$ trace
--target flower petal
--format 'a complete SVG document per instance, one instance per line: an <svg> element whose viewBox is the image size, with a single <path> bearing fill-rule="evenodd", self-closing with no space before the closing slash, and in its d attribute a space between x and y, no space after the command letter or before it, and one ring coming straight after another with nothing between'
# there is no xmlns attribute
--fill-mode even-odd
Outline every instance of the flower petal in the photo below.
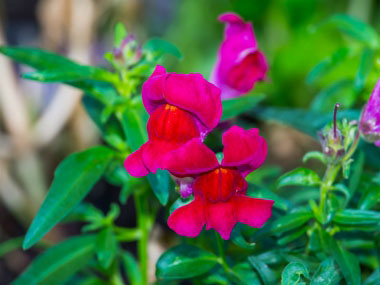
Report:
<svg viewBox="0 0 380 285"><path fill-rule="evenodd" d="M193 176L198 174L203 173L218 167L219 164L216 157L214 153L198 139L193 139L171 152L165 157L165 161L163 163L163 167L176 176L180 177L189 176Z"/></svg>
<svg viewBox="0 0 380 285"><path fill-rule="evenodd" d="M149 114L153 113L153 111L161 105L167 103L185 110L196 116L208 131L217 125L222 115L222 107L220 97L220 89L205 80L201 74L185 74L167 73L163 67L157 66L155 71L147 81L143 84L142 93L143 103Z"/></svg>
<svg viewBox="0 0 380 285"><path fill-rule="evenodd" d="M251 23L245 21L240 17L233 13L224 13L219 18L220 21L226 23L225 33L224 39L218 52L218 60L214 67L211 78L211 82L215 83L222 91L222 99L226 99L248 93L254 86L255 82L264 79L268 69L268 65L263 53L258 50L257 43Z"/></svg>
<svg viewBox="0 0 380 285"><path fill-rule="evenodd" d="M195 237L199 235L205 223L205 219L204 204L200 198L196 199L187 205L181 207L177 209L169 216L168 223L169 228L170 228L178 234L184 236L191 237Z"/></svg>
<svg viewBox="0 0 380 285"><path fill-rule="evenodd" d="M267 153L267 145L265 139L259 135L259 130L255 129L245 130L238 126L233 126L223 134L222 140L224 147L223 153L224 157L222 162L222 166L237 167L244 177L248 174L261 166L265 160Z"/></svg>
<svg viewBox="0 0 380 285"><path fill-rule="evenodd" d="M228 202L210 203L206 203L206 229L214 229L220 234L223 239L228 240L233 229L237 221L235 213L235 206L232 199Z"/></svg>
<svg viewBox="0 0 380 285"><path fill-rule="evenodd" d="M165 169L164 163L167 155L174 150L181 146L179 143L175 143L162 140L151 140L144 144L144 148L142 154L143 163L150 172L155 173L159 169Z"/></svg>
<svg viewBox="0 0 380 285"><path fill-rule="evenodd" d="M146 175L150 172L149 171L145 165L144 165L142 157L143 145L141 148L134 152L129 155L124 162L124 166L128 173L132 176L137 177L141 177Z"/></svg>
<svg viewBox="0 0 380 285"><path fill-rule="evenodd" d="M247 182L243 178L237 170L222 168L219 167L214 170L201 175L196 178L193 184L194 194L201 196L208 201L213 203L220 202L227 202L231 197L237 193L245 193L247 186Z"/></svg>
<svg viewBox="0 0 380 285"><path fill-rule="evenodd" d="M200 133L197 126L196 119L188 112L177 107L165 104L158 107L151 115L148 121L147 127L148 135L150 140L156 139L183 143L188 141L193 138L200 137Z"/></svg>
<svg viewBox="0 0 380 285"><path fill-rule="evenodd" d="M243 196L235 196L234 199L236 210L237 221L250 226L254 228L258 228L262 227L267 220L271 217L272 213L272 207L275 201L271 200L260 199Z"/></svg>

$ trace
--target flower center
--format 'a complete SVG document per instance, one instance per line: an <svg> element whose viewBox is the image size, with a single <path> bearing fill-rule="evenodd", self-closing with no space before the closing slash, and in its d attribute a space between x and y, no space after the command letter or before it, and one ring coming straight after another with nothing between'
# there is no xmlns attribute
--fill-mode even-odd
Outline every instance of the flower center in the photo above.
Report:
<svg viewBox="0 0 380 285"><path fill-rule="evenodd" d="M159 139L174 142L185 142L189 140L200 136L198 128L195 120L188 112L173 105L166 104L157 108L151 115L149 119L147 127L148 131L149 139Z"/></svg>
<svg viewBox="0 0 380 285"><path fill-rule="evenodd" d="M237 193L241 193L245 191L247 187L247 183L238 171L234 169L228 168L219 167L196 178L193 185L194 190L194 194L200 196L204 199L208 201L213 203L220 202L224 202L228 201L231 197Z"/></svg>

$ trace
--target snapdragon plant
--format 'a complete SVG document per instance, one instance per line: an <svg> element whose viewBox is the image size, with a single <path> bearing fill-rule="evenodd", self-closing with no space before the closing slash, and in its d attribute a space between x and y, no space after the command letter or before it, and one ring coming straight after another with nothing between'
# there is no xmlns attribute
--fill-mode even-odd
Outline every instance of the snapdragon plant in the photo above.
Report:
<svg viewBox="0 0 380 285"><path fill-rule="evenodd" d="M360 110L339 109L332 94L318 95L309 111L259 106L254 108L265 96L260 94L246 93L265 78L268 67L267 60L254 37L252 25L232 12L219 17L226 25L225 35L210 83L199 74L170 74L160 64L166 54L182 57L176 46L160 39L152 39L142 45L118 23L115 28L114 49L104 55L111 68L80 65L60 55L39 49L22 47L0 47L0 52L18 62L32 67L36 71L22 75L25 79L66 84L84 91L82 103L90 117L99 129L103 143L67 157L59 165L48 193L26 234L23 244L25 250L40 244L43 237L59 222L84 221L81 234L49 247L35 259L12 284L149 284L148 269L148 244L158 211L164 207L169 227L178 238L178 245L166 249L156 264L156 284L176 284L184 280L199 284L374 284L380 279L379 243L380 159L379 148L374 145L378 142L380 117L378 109L380 94L376 87L360 118ZM319 140L322 148L304 154L303 163L318 162L316 169L303 166L281 175L282 170L275 166L262 166L268 151L265 138L252 123L250 117L264 121L277 121L295 128ZM338 15L327 21L353 37L362 44L365 52L378 53L378 37L371 27L346 15ZM101 178L121 188L119 199L109 206L107 214L82 201ZM136 210L136 227L122 227L116 222L128 199L133 199ZM355 84L355 95L365 91L365 84L371 85L368 57L363 57ZM307 79L311 84L326 74L343 51L313 69ZM125 250L123 243L137 242L137 257ZM329 106L333 112L323 113L316 106Z"/></svg>

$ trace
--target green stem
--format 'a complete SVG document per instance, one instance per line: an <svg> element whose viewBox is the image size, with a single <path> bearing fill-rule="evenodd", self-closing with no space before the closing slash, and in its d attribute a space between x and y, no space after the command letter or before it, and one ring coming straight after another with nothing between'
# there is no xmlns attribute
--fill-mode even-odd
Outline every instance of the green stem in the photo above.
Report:
<svg viewBox="0 0 380 285"><path fill-rule="evenodd" d="M149 221L151 220L148 213L148 200L146 195L146 191L140 193L134 193L134 199L136 207L137 217L137 225L140 233L140 237L138 241L138 254L140 265L141 274L142 280L142 285L148 285L148 242L151 222Z"/></svg>
<svg viewBox="0 0 380 285"><path fill-rule="evenodd" d="M235 275L237 274L231 270L227 262L226 257L224 246L224 242L223 240L217 232L215 232L215 233L217 244L218 251L220 256L219 261L220 265L224 268L223 269L226 273L232 280L240 280L239 276Z"/></svg>

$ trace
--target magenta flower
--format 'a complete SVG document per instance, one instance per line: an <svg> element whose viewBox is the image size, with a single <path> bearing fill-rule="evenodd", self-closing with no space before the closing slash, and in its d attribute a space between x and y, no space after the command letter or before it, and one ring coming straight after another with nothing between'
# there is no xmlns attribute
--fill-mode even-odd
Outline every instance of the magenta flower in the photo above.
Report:
<svg viewBox="0 0 380 285"><path fill-rule="evenodd" d="M380 147L380 79L379 79L369 99L362 112L360 120L359 127L360 132L365 139L370 142L374 142L376 146Z"/></svg>
<svg viewBox="0 0 380 285"><path fill-rule="evenodd" d="M226 23L225 36L218 53L218 58L211 77L211 81L217 85L222 91L222 98L224 99L238 96L247 93L252 90L256 82L265 79L266 73L269 68L263 53L258 49L253 29L252 24L244 21L241 17L233 13L226 13L219 16L219 21Z"/></svg>
<svg viewBox="0 0 380 285"><path fill-rule="evenodd" d="M178 234L189 237L197 237L205 224L207 230L213 228L220 234L223 239L229 239L232 230L237 222L243 223L256 228L262 227L265 222L270 218L274 201L246 197L247 183L244 177L251 172L261 166L265 159L267 152L267 146L265 140L259 134L258 129L244 130L236 125L223 134L224 158L220 164L214 153L197 139L190 140L183 147L176 150L167 155L165 162L167 168L174 176L193 179L191 185L194 195L194 200L190 203L177 209L169 216L168 226Z"/></svg>
<svg viewBox="0 0 380 285"><path fill-rule="evenodd" d="M157 66L150 78L143 84L142 93L143 104L150 115L147 126L148 136L149 140L136 151L127 157L124 164L127 171L133 176L139 177L147 175L150 172L156 172L157 168L165 169L163 162L167 153L180 147L191 139L203 140L207 133L213 129L218 123L221 117L222 112L222 108L219 88L208 82L199 74L183 74L169 73L161 66Z"/></svg>

